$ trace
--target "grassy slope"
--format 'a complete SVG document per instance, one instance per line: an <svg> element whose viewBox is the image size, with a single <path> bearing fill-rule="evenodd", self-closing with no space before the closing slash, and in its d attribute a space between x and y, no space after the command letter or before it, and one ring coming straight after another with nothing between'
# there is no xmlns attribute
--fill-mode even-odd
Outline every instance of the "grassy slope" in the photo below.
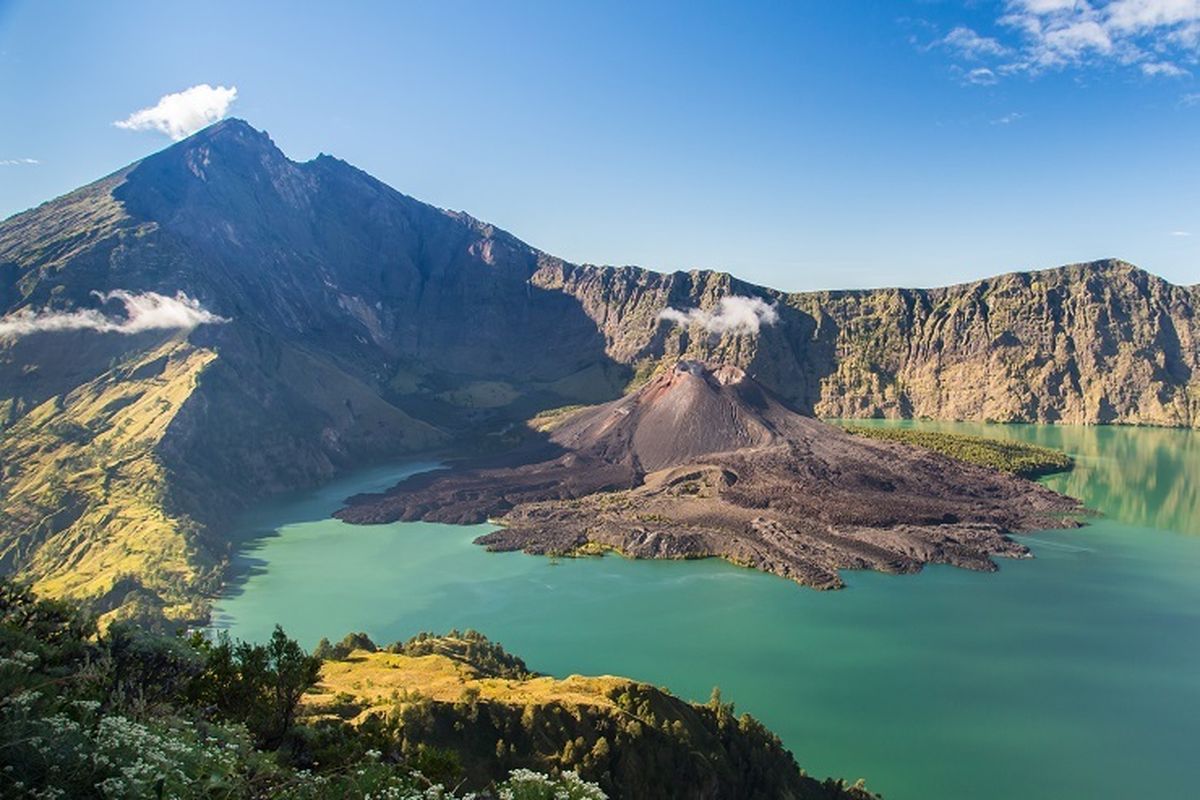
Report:
<svg viewBox="0 0 1200 800"><path fill-rule="evenodd" d="M1023 443L969 435L902 428L842 425L850 433L876 439L923 447L969 463L1003 471L1029 478L1070 469L1073 465L1072 458L1054 449Z"/></svg>
<svg viewBox="0 0 1200 800"><path fill-rule="evenodd" d="M416 656L358 650L345 660L325 662L318 692L309 696L307 702L311 711L318 714L336 709L345 715L347 707L337 699L339 695L353 695L352 707L357 710L356 719L361 720L372 714L388 713L399 703L427 700L439 703L457 703L473 693L479 702L495 702L515 706L557 704L570 708L586 707L603 713L616 712L620 709L610 696L632 683L624 678L572 676L562 680L543 676L517 680L485 676L469 666L443 655Z"/></svg>
<svg viewBox="0 0 1200 800"><path fill-rule="evenodd" d="M224 535L235 511L254 498L322 482L360 461L430 448L443 441L441 432L404 414L331 363L284 346L263 367L244 340L229 336L221 346L199 346L182 334L114 357L112 366L74 388L49 395L0 431L0 567L31 579L44 595L92 601L107 623L113 616L192 622L206 618L206 600L216 589L229 545Z"/></svg>
<svg viewBox="0 0 1200 800"><path fill-rule="evenodd" d="M100 608L107 611L139 584L150 590L143 598L163 605L167 617L186 618L193 616L192 600L205 565L188 544L191 520L170 515L164 508L167 474L154 450L216 353L175 339L31 410L0 436L0 459L4 464L0 487L3 504L1 547L5 561L25 560L25 569L38 591L53 597L101 598Z"/></svg>

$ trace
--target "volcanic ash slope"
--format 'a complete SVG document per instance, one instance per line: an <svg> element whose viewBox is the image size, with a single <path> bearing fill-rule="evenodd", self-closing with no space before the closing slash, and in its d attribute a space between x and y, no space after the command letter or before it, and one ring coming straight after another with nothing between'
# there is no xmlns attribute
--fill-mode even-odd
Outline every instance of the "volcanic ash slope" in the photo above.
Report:
<svg viewBox="0 0 1200 800"><path fill-rule="evenodd" d="M923 449L857 437L793 411L738 368L682 361L631 395L575 414L553 431L548 448L501 466L464 468L415 476L385 494L356 496L337 516L355 524L419 519L466 524L495 518L503 527L476 540L490 549L549 554L575 554L613 550L637 558L691 558L717 556L822 589L841 588L840 569L870 569L896 573L915 572L925 563L946 563L977 570L995 571L994 555L1024 557L1029 551L1008 533L1074 525L1078 503L1029 481L956 461Z"/></svg>

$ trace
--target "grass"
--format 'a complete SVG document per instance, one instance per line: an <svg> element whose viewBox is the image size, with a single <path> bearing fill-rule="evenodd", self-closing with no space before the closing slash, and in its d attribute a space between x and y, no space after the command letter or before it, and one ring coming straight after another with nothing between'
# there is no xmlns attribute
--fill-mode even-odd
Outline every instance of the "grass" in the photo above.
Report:
<svg viewBox="0 0 1200 800"><path fill-rule="evenodd" d="M464 696L511 706L559 706L567 708L592 707L615 713L619 710L612 697L633 682L623 678L571 676L563 679L541 676L520 680L485 677L469 666L442 655L415 656L358 650L342 661L328 661L323 664L319 684L304 700L306 712L320 717L351 698L358 711L357 721L391 710L398 701L403 703L407 692L419 688L419 698L441 703L460 703Z"/></svg>
<svg viewBox="0 0 1200 800"><path fill-rule="evenodd" d="M902 428L842 424L843 428L853 434L875 439L922 447L958 460L1032 479L1041 476L1071 469L1074 462L1068 455L1053 449L1025 443L971 435Z"/></svg>
<svg viewBox="0 0 1200 800"><path fill-rule="evenodd" d="M199 578L188 534L194 524L165 510L167 476L155 449L215 353L174 340L142 358L146 362L166 355L166 366L161 374L139 380L121 380L111 373L83 385L63 397L46 401L4 432L0 440L0 461L8 465L0 482L0 496L5 499L0 544L38 543L24 568L37 590L49 597L95 598L130 578L161 597L166 617L189 619L198 613L185 589Z"/></svg>
<svg viewBox="0 0 1200 800"><path fill-rule="evenodd" d="M634 365L634 372L624 388L624 393L629 394L634 392L650 381L663 365L663 360L644 358L637 361Z"/></svg>
<svg viewBox="0 0 1200 800"><path fill-rule="evenodd" d="M553 431L565 422L575 413L591 406L580 404L573 404L541 411L527 421L527 426L536 432L548 433Z"/></svg>

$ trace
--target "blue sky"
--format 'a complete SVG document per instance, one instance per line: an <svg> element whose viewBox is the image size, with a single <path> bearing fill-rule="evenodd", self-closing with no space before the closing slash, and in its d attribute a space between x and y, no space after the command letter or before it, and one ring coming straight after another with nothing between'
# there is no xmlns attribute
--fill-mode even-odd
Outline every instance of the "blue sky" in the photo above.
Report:
<svg viewBox="0 0 1200 800"><path fill-rule="evenodd" d="M781 3L700 3L464 2L352 4L0 2L0 216L7 216L76 187L170 143L166 133L114 126L165 95L203 84L238 91L226 111L268 131L286 154L301 161L324 151L348 160L408 194L494 222L540 248L575 261L640 265L658 269L716 268L784 289L943 284L1008 271L1117 255L1182 284L1200 280L1200 0L1002 0L991 2L863 0Z"/></svg>

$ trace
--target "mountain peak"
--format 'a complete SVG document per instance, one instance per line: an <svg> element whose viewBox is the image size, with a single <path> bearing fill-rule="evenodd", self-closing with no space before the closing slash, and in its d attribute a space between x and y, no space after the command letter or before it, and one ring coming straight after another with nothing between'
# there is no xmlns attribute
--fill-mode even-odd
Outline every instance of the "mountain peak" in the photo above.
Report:
<svg viewBox="0 0 1200 800"><path fill-rule="evenodd" d="M573 417L554 433L553 440L570 451L594 455L602 460L620 462L631 460L647 472L678 465L708 454L771 445L787 439L807 440L815 423L791 411L737 366L682 359L670 370L662 372L636 392Z"/></svg>
<svg viewBox="0 0 1200 800"><path fill-rule="evenodd" d="M156 170L171 165L182 166L195 177L204 178L211 164L223 162L242 172L253 164L273 162L280 165L292 163L267 134L239 118L226 118L200 130L162 150L145 157L136 165L135 169L146 167Z"/></svg>
<svg viewBox="0 0 1200 800"><path fill-rule="evenodd" d="M287 158L266 133L237 118L228 118L213 124L172 145L137 162L114 194L135 217L160 221L172 219L180 226L196 231L226 229L236 221L255 219L263 223L263 202L279 213L283 207L293 209L306 208L313 187L298 165ZM285 219L276 218L268 224L287 228ZM257 187L270 187L269 194L262 194Z"/></svg>
<svg viewBox="0 0 1200 800"><path fill-rule="evenodd" d="M246 143L264 143L274 145L267 132L257 129L243 119L234 117L228 117L199 130L179 142L176 146L205 141L214 141L221 140Z"/></svg>

